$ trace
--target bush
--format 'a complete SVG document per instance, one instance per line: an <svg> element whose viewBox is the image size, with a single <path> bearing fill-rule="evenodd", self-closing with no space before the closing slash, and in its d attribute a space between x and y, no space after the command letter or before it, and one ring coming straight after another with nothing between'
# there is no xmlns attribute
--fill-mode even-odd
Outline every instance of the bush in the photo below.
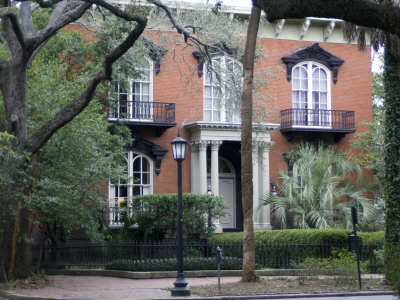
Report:
<svg viewBox="0 0 400 300"><path fill-rule="evenodd" d="M385 275L387 282L388 282L393 285L393 287L394 291L398 294L400 294L400 247L398 244L397 246L387 247L385 249L386 258L385 256L386 265L385 270Z"/></svg>
<svg viewBox="0 0 400 300"><path fill-rule="evenodd" d="M138 271L177 271L177 262L176 258L170 258L168 259L140 260L118 260L108 263L104 269L111 270ZM184 257L184 270L217 270L217 265L215 257L203 258L192 258ZM221 270L240 270L242 267L242 258L232 257L222 257L221 264Z"/></svg>
<svg viewBox="0 0 400 300"><path fill-rule="evenodd" d="M351 285L357 282L358 278L358 271L356 257L355 253L352 253L348 251L333 251L333 257L323 259L319 258L308 258L302 263L298 265L299 268L304 269L309 271L307 274L315 272L315 274L320 274L321 272L328 275L332 275L337 283L342 284L349 284ZM303 280L308 278L305 276L301 276Z"/></svg>
<svg viewBox="0 0 400 300"><path fill-rule="evenodd" d="M256 242L279 243L286 243L290 242L294 243L298 242L344 244L348 244L348 236L351 232L350 230L340 229L284 229L286 230L255 231L255 238ZM243 233L228 233L226 234L216 235L210 238L210 242L215 243L241 243L243 240ZM361 242L371 244L384 243L384 231L379 232L359 232L358 235Z"/></svg>
<svg viewBox="0 0 400 300"><path fill-rule="evenodd" d="M173 238L177 231L176 221L177 219L177 194L153 194L133 198L132 217L125 221L125 227L112 236L112 240L137 240L141 239L152 240L161 240L165 238ZM223 210L226 204L222 197L193 194L183 194L182 198L183 206L183 219L184 233L189 240L196 240L200 238L209 236L214 232L215 228L213 224L208 228L207 220L209 213L212 219L217 219L223 214ZM133 224L138 224L138 229L133 231L129 230L129 226Z"/></svg>
<svg viewBox="0 0 400 300"><path fill-rule="evenodd" d="M287 229L289 230L255 231L256 253L256 262L263 263L265 267L293 267L298 263L303 261L308 257L327 258L331 256L333 250L349 250L349 240L348 235L352 231L341 229ZM378 268L373 250L381 249L384 241L384 236L383 232L375 232L371 233L360 233L360 239L363 245L361 248L360 258L364 260L369 260L369 264L371 268ZM214 236L209 239L210 244L220 245L223 249L225 255L232 256L242 256L242 250L240 246L243 240L243 233L231 233ZM230 245L237 245L235 248Z"/></svg>

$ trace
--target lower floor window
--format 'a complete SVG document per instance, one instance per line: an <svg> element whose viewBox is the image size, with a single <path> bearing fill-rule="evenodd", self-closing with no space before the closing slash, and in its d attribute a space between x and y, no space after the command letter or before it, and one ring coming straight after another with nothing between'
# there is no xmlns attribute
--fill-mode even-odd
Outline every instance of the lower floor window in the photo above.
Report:
<svg viewBox="0 0 400 300"><path fill-rule="evenodd" d="M153 193L153 161L146 156L142 154L131 151L126 153L126 168L125 170L126 176L115 182L110 181L109 186L109 226L121 226L124 222L124 218L132 215L132 207L134 198Z"/></svg>

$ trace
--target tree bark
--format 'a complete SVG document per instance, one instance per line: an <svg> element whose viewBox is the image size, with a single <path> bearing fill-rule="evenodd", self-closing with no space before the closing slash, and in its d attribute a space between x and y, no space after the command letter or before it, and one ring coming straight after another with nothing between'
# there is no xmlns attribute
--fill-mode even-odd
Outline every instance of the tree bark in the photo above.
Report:
<svg viewBox="0 0 400 300"><path fill-rule="evenodd" d="M261 11L258 7L253 6L252 8L248 27L243 67L243 81L242 104L241 116L242 120L241 131L241 165L242 195L242 204L244 219L243 254L242 282L251 282L256 280L255 269L255 247L253 221L253 205L252 156L252 115L253 107L252 100L253 78L256 42L260 19Z"/></svg>
<svg viewBox="0 0 400 300"><path fill-rule="evenodd" d="M380 29L396 35L400 38L400 26L398 26L400 18L400 8L387 1L384 4L369 0L306 0L302 1L296 0L253 0L254 5L261 8L266 14L268 21L272 22L279 19L299 19L307 17L324 17L335 18L345 20L361 26Z"/></svg>

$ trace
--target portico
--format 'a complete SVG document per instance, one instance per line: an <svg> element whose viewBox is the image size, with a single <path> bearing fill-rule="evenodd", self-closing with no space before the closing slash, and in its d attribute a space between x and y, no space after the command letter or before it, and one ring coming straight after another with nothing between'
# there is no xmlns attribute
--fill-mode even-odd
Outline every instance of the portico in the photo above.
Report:
<svg viewBox="0 0 400 300"><path fill-rule="evenodd" d="M241 137L240 124L233 124L199 121L191 123L184 126L191 134L190 144L191 166L191 192L201 194L207 193L207 187L211 185L211 190L215 196L223 196L228 206L225 212L225 216L215 222L217 226L217 231L227 231L239 229L243 226L240 219L241 213L240 158L240 145ZM269 167L269 149L272 144L270 138L270 131L277 128L278 124L253 124L253 189L254 223L255 229L271 229L269 207L264 207L259 210L260 202L259 197L269 192L270 188Z"/></svg>

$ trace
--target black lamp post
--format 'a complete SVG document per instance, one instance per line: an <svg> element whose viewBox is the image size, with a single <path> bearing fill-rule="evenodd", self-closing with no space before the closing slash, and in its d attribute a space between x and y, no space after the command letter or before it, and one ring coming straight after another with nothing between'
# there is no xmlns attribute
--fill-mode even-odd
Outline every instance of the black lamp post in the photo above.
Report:
<svg viewBox="0 0 400 300"><path fill-rule="evenodd" d="M187 283L184 278L183 265L183 234L182 229L183 225L182 208L182 162L185 158L187 141L180 137L179 130L177 138L172 141L171 142L173 153L174 160L176 160L178 165L178 233L177 257L178 269L177 278L174 283L174 287L171 292L171 296L190 296L190 289L187 288Z"/></svg>

